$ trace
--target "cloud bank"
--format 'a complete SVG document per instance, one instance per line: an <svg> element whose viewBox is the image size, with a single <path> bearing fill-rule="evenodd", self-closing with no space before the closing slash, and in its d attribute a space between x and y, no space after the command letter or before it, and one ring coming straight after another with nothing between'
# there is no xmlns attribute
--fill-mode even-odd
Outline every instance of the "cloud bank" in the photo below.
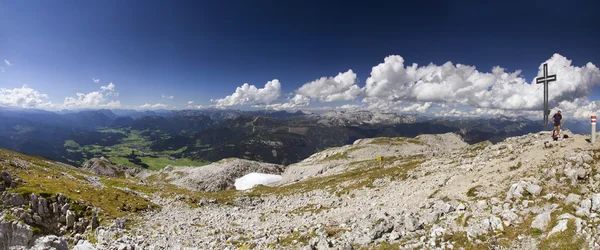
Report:
<svg viewBox="0 0 600 250"><path fill-rule="evenodd" d="M280 98L282 94L281 89L281 84L278 79L274 79L274 80L267 82L263 88L257 88L256 86L245 83L241 87L237 87L234 93L223 98L215 100L217 107L225 107L237 105L267 105L275 101Z"/></svg>

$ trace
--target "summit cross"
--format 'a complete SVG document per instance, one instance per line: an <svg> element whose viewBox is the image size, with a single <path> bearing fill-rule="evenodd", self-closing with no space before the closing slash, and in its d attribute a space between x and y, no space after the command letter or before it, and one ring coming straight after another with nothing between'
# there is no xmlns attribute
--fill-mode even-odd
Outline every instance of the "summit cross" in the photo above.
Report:
<svg viewBox="0 0 600 250"><path fill-rule="evenodd" d="M552 75L548 75L548 67L547 63L543 63L543 76L541 77L536 78L536 83L539 84L544 84L544 130L548 130L547 126L548 124L548 116L550 112L548 104L548 83L552 82L557 80L556 75L556 74Z"/></svg>

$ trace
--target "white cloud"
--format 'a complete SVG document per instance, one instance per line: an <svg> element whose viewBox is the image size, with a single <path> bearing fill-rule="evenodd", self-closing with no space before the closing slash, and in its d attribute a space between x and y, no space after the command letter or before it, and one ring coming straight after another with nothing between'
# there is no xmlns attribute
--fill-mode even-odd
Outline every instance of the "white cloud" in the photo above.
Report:
<svg viewBox="0 0 600 250"><path fill-rule="evenodd" d="M155 104L150 104L146 103L146 104L140 106L140 108L145 109L163 109L168 107L168 105L159 103Z"/></svg>
<svg viewBox="0 0 600 250"><path fill-rule="evenodd" d="M111 92L115 90L115 86L112 82L110 83L106 86L101 86L101 90L106 91L111 91Z"/></svg>
<svg viewBox="0 0 600 250"><path fill-rule="evenodd" d="M220 99L214 100L217 107L222 107L238 105L266 105L271 103L275 101L280 98L281 94L281 85L279 80L275 79L270 81L265 84L264 88L257 88L256 86L245 83L241 87L237 87L235 93L232 94Z"/></svg>
<svg viewBox="0 0 600 250"><path fill-rule="evenodd" d="M366 107L364 105L350 104L345 104L343 105L335 108L338 109L342 110L353 111L364 110Z"/></svg>
<svg viewBox="0 0 600 250"><path fill-rule="evenodd" d="M6 58L4 61L7 66L12 66L12 65Z"/></svg>
<svg viewBox="0 0 600 250"><path fill-rule="evenodd" d="M491 72L478 72L475 67L448 62L440 66L432 64L419 67L416 63L405 67L403 58L399 56L390 56L385 58L384 62L374 67L364 89L367 100L377 102L393 102L397 101L422 102L429 102L466 105L477 108L518 110L523 109L540 109L543 100L542 91L538 91L541 85L537 85L533 79L530 84L520 76L521 71L507 72L501 67L494 67ZM591 63L578 67L571 65L571 61L559 54L555 54L547 61L550 74L557 74L557 81L550 83L549 92L549 97L553 102L572 101L590 94L592 87L600 84L600 70ZM542 63L539 67L538 76L542 74Z"/></svg>
<svg viewBox="0 0 600 250"><path fill-rule="evenodd" d="M168 99L173 100L174 98L174 96L167 96L163 94L160 96L164 99Z"/></svg>
<svg viewBox="0 0 600 250"><path fill-rule="evenodd" d="M90 109L97 108L116 108L121 107L120 101L110 100L109 99L110 96L118 97L118 93L115 90L116 85L111 82L106 86L101 86L99 91L95 91L88 93L76 93L76 97L66 97L63 103L63 108L73 109L90 108Z"/></svg>
<svg viewBox="0 0 600 250"><path fill-rule="evenodd" d="M78 109L83 108L117 108L121 106L120 101L115 101L113 100L109 101L104 97L106 97L103 93L96 91L85 94L83 93L76 93L77 97L66 97L63 103L64 108Z"/></svg>
<svg viewBox="0 0 600 250"><path fill-rule="evenodd" d="M362 89L356 85L357 79L357 75L351 70L346 71L348 72L340 73L334 77L323 77L305 84L298 89L297 93L311 98L321 102L347 101L354 100L362 94Z"/></svg>
<svg viewBox="0 0 600 250"><path fill-rule="evenodd" d="M100 81L100 79L98 79L92 78L93 82L95 83L99 83Z"/></svg>
<svg viewBox="0 0 600 250"><path fill-rule="evenodd" d="M194 101L188 101L188 105L190 105L194 103Z"/></svg>
<svg viewBox="0 0 600 250"><path fill-rule="evenodd" d="M47 94L42 94L34 89L24 84L21 88L8 89L4 88L0 88L0 106L5 106L27 108L50 108L53 106Z"/></svg>
<svg viewBox="0 0 600 250"><path fill-rule="evenodd" d="M306 106L310 104L310 99L302 95L298 94L296 94L293 98L289 99L287 103L281 103L266 105L255 105L252 107L264 107L265 109L282 110L296 110L302 107Z"/></svg>
<svg viewBox="0 0 600 250"><path fill-rule="evenodd" d="M202 105L188 105L187 107L191 109L202 109L205 107Z"/></svg>

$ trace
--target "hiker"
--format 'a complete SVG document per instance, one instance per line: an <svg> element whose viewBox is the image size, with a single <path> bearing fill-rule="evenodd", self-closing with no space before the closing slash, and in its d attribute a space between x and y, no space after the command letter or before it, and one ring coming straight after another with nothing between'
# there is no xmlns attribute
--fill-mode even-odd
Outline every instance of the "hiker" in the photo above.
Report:
<svg viewBox="0 0 600 250"><path fill-rule="evenodd" d="M562 123L562 119L561 110L558 110L556 114L552 117L553 125L554 123L553 134L552 132L553 137L557 137L560 133L560 131Z"/></svg>

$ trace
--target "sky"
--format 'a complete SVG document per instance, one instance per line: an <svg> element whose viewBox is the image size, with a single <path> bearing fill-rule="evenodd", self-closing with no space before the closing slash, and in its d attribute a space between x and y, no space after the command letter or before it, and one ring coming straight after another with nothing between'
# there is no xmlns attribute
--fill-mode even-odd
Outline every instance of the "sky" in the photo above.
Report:
<svg viewBox="0 0 600 250"><path fill-rule="evenodd" d="M550 105L553 110L562 109L565 116L583 118L600 111L600 69L599 30L600 15L596 15L600 5L597 1L403 1L275 1L258 0L190 1L54 1L0 0L0 105L53 110L99 108L138 109L196 109L211 108L301 110L314 111L335 109L348 110L374 110L399 113L448 114L463 116L498 115L541 115L542 91L533 78L541 75L541 65L548 62L550 74L557 74L557 81L550 83Z"/></svg>

